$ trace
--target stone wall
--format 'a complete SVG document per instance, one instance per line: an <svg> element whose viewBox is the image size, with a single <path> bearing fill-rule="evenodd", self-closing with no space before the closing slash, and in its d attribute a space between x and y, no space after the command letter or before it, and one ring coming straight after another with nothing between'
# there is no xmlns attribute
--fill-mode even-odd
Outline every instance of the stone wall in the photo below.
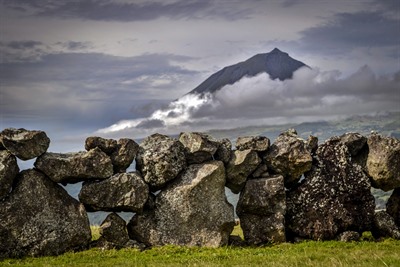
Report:
<svg viewBox="0 0 400 267"><path fill-rule="evenodd" d="M294 129L282 133L272 145L267 137L249 136L237 138L234 150L229 139L217 140L204 133L181 133L178 139L159 134L150 135L138 145L134 140L125 138L117 140L89 137L85 141L85 152L63 154L47 152L50 141L44 131L31 131L23 129L4 129L0 134L0 257L11 257L55 255L71 250L80 250L95 246L106 248L133 247L143 249L147 247L171 244L177 245L217 247L230 244L257 245L268 243L290 242L307 239L318 240L357 240L364 231L371 231L376 238L387 237L400 238L400 140L375 134L366 137L356 133L348 133L338 137L333 137L319 145L316 137L311 136L306 140L300 139ZM101 238L92 243L87 212L104 211L111 212L101 226ZM225 187L240 195L236 210L246 240L230 235L235 224L234 207L226 200ZM387 211L375 212L374 198L371 194L371 186L387 191L395 189L387 204ZM83 182L78 201L69 196L60 184ZM16 157L22 160L36 159L34 168L19 172ZM121 211L135 213L128 224L114 212ZM136 161L136 172L126 172L132 161Z"/></svg>

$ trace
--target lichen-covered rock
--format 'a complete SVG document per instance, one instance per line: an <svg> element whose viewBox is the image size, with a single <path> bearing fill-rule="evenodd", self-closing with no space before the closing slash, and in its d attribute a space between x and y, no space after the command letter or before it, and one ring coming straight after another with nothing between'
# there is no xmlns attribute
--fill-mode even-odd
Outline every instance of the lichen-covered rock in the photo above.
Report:
<svg viewBox="0 0 400 267"><path fill-rule="evenodd" d="M19 168L17 164L17 161L14 155L13 155L9 152L5 150L1 150L0 153L0 200L7 196L11 190L13 182L15 178L19 172Z"/></svg>
<svg viewBox="0 0 400 267"><path fill-rule="evenodd" d="M227 202L224 189L225 181L225 169L223 163L219 161L214 161L205 163L189 165L187 169L175 180L165 188L157 195L155 209L150 211L145 211L143 214L134 216L128 225L128 233L131 238L152 246L172 244L176 245L193 246L217 247L229 244L228 243L229 236L232 231L235 224L233 206Z"/></svg>
<svg viewBox="0 0 400 267"><path fill-rule="evenodd" d="M232 148L232 144L230 140L226 138L219 140L220 145L219 146L216 152L214 157L215 159L221 161L226 165L230 160Z"/></svg>
<svg viewBox="0 0 400 267"><path fill-rule="evenodd" d="M310 135L306 141L306 145L308 150L310 151L313 156L316 151L318 147L318 137L317 137Z"/></svg>
<svg viewBox="0 0 400 267"><path fill-rule="evenodd" d="M369 136L367 142L369 151L368 156L366 163L366 169L367 173L371 178L372 186L381 189L385 191L389 191L398 187L400 187L400 140L390 137L384 137L378 134L373 134Z"/></svg>
<svg viewBox="0 0 400 267"><path fill-rule="evenodd" d="M245 239L248 244L255 245L263 243L272 243L285 242L285 223L286 201L286 196L283 177L279 175L274 177L250 180L248 180L240 195L236 211L240 219L240 223L242 228Z"/></svg>
<svg viewBox="0 0 400 267"><path fill-rule="evenodd" d="M292 130L288 130L278 136L278 137L268 150L264 158L268 166L269 170L276 174L280 174L284 176L285 180L285 185L290 187L298 182L303 174L311 169L312 163L312 157L306 141L298 137L296 131Z"/></svg>
<svg viewBox="0 0 400 267"><path fill-rule="evenodd" d="M379 211L375 213L373 226L371 231L372 235L376 238L386 237L390 237L396 239L400 239L400 230L398 226L396 224L392 216L391 216L385 211Z"/></svg>
<svg viewBox="0 0 400 267"><path fill-rule="evenodd" d="M17 157L22 160L29 160L37 157L46 152L50 144L50 140L47 136L45 132L41 131L28 130L21 128L22 129L7 128L0 133L0 140L4 147L10 152Z"/></svg>
<svg viewBox="0 0 400 267"><path fill-rule="evenodd" d="M202 163L206 161L212 160L214 155L218 149L219 145L218 141L214 139L210 136L206 134L202 133L194 132L184 132L179 135L179 140L185 148L187 162L190 164L195 163Z"/></svg>
<svg viewBox="0 0 400 267"><path fill-rule="evenodd" d="M48 179L44 174L35 170L31 169L22 172L18 175L16 184L10 196L4 201L0 203L0 235L1 239L0 246L0 258L5 257L17 257L51 255L57 255L70 250L75 250L87 247L91 239L91 232L88 217L83 205L68 195L68 194L62 187Z"/></svg>
<svg viewBox="0 0 400 267"><path fill-rule="evenodd" d="M358 133L346 133L342 135L341 134L340 138L343 143L348 147L349 152L352 156L356 156L361 150L363 148L367 141L367 138Z"/></svg>
<svg viewBox="0 0 400 267"><path fill-rule="evenodd" d="M254 179L259 178L265 178L270 176L268 172L268 168L266 164L267 163L261 162L253 173L252 173L250 178Z"/></svg>
<svg viewBox="0 0 400 267"><path fill-rule="evenodd" d="M361 236L360 235L358 232L352 231L346 231L338 235L337 240L343 242L355 242L359 241Z"/></svg>
<svg viewBox="0 0 400 267"><path fill-rule="evenodd" d="M139 146L134 140L126 138L122 138L117 141L112 139L106 139L99 137L88 137L85 142L85 149L88 151L97 147L98 148L109 156L110 156L114 169L114 173L122 173L126 171L128 167L132 164L138 152Z"/></svg>
<svg viewBox="0 0 400 267"><path fill-rule="evenodd" d="M390 197L387 202L386 206L386 210L388 214L392 216L396 223L399 228L400 226L400 188L396 188L392 193Z"/></svg>
<svg viewBox="0 0 400 267"><path fill-rule="evenodd" d="M68 153L64 154L58 153L45 153L38 158L34 164L35 167L47 175L52 181L59 183L75 183L81 181L105 179L110 177L113 173L113 167L110 158L103 152L98 147L87 152Z"/></svg>
<svg viewBox="0 0 400 267"><path fill-rule="evenodd" d="M84 182L81 190L79 194L79 199L81 203L83 203L88 211L113 211L117 212L121 211L134 212L141 212L149 196L149 189L147 184L143 180L141 176L135 172L130 173L124 173L116 174L110 178L100 181L96 181Z"/></svg>
<svg viewBox="0 0 400 267"><path fill-rule="evenodd" d="M250 175L252 173L256 170L258 166L261 162L261 160L256 152L252 150L248 149L249 150L238 151L240 150L232 151L230 160L226 168L226 176L227 174L226 182L227 180L226 186L231 189L232 192L236 194L239 193L245 184L247 179Z"/></svg>
<svg viewBox="0 0 400 267"><path fill-rule="evenodd" d="M144 179L150 186L152 190L157 190L162 188L168 182L176 178L178 175L186 166L185 150L183 145L177 140L161 134L154 134L144 139L140 146L136 161L136 167L138 171L140 171Z"/></svg>
<svg viewBox="0 0 400 267"><path fill-rule="evenodd" d="M247 136L243 137L239 137L236 142L236 148L239 150L246 150L250 149L259 152L263 152L267 151L270 145L270 141L267 137L263 136Z"/></svg>
<svg viewBox="0 0 400 267"><path fill-rule="evenodd" d="M368 178L363 172L360 166L352 162L347 146L343 144L339 138L332 138L319 146L316 153L316 157L318 164L313 167L312 171L305 174L305 179L297 188L293 188L287 195L287 211L286 216L287 230L291 238L296 236L309 239L320 240L325 240L334 239L338 234L349 230L361 232L370 230L373 220L375 205L374 198L370 192L370 183Z"/></svg>

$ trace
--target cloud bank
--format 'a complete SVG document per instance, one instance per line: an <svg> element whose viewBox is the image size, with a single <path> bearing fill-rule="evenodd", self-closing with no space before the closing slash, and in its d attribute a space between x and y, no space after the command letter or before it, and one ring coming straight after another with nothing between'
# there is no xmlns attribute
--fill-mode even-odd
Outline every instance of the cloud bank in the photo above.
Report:
<svg viewBox="0 0 400 267"><path fill-rule="evenodd" d="M106 128L98 130L97 134L112 136L132 135L137 138L156 132L168 134L176 134L182 131L202 131L214 128L229 128L253 125L279 124L333 119L351 115L373 113L384 111L399 110L400 96L400 71L392 75L378 76L367 66L363 66L358 71L347 77L342 77L339 71L321 71L317 69L302 68L295 72L293 79L283 81L271 80L267 74L261 74L255 77L246 77L232 85L228 85L222 88L214 94L207 94L203 96L192 94L186 95L171 103L165 108L154 111L152 115L146 118L120 121Z"/></svg>

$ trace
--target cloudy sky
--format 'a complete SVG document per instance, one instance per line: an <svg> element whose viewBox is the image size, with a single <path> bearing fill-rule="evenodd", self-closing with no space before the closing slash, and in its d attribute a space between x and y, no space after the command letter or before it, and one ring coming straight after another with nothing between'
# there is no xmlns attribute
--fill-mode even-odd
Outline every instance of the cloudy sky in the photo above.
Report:
<svg viewBox="0 0 400 267"><path fill-rule="evenodd" d="M400 2L396 0L270 0L68 0L1 0L0 5L0 128L19 127L45 130L53 141L53 150L65 150L67 144L82 140L83 136L94 134L138 138L153 130L169 132L194 129L199 130L210 128L288 121L296 115L298 120L314 120L354 114L400 109ZM312 70L299 70L292 81L271 81L264 74L252 79L243 79L237 84L224 88L210 100L180 98L215 72L228 65L243 61L256 54L270 52L275 46L292 57L307 64ZM178 116L176 121L168 117L172 110ZM153 129L147 122L161 122ZM148 125L138 130L131 125ZM129 126L122 130L121 125Z"/></svg>

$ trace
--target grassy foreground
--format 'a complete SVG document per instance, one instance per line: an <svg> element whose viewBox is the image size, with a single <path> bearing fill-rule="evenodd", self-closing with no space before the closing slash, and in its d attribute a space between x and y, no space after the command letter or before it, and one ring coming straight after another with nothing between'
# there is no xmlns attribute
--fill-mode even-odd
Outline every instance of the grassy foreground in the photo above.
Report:
<svg viewBox="0 0 400 267"><path fill-rule="evenodd" d="M0 266L372 266L400 266L400 240L387 239L381 242L364 241L355 243L345 243L333 241L321 242L309 241L296 244L287 243L262 247L242 247L202 248L196 247L192 248L173 246L156 247L142 252L134 249L110 250L92 249L87 251L75 253L71 252L55 257L28 258L22 259L7 259L0 262Z"/></svg>

